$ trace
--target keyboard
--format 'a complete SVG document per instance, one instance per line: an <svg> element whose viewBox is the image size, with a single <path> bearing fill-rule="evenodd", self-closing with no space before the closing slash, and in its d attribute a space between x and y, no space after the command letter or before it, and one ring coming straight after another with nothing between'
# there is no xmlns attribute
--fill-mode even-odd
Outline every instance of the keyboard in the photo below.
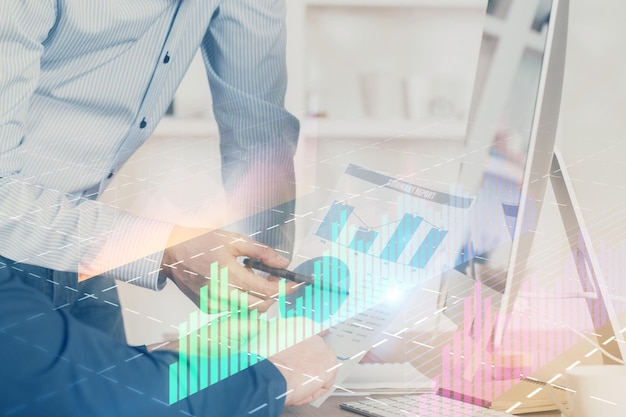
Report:
<svg viewBox="0 0 626 417"><path fill-rule="evenodd" d="M472 404L434 394L421 394L419 395L410 395L377 399L371 399L352 402L347 402L340 405L341 408L367 417L505 417L511 417L511 414L485 408Z"/></svg>

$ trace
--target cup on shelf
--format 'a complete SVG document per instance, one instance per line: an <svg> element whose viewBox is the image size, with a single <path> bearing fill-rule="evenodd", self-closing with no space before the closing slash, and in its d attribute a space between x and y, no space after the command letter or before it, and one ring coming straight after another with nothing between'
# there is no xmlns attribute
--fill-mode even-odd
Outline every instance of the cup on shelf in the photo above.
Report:
<svg viewBox="0 0 626 417"><path fill-rule="evenodd" d="M429 77L420 75L413 75L405 78L405 87L408 118L415 120L425 120L431 118L430 110L431 92L431 81Z"/></svg>
<svg viewBox="0 0 626 417"><path fill-rule="evenodd" d="M458 77L448 76L429 76L416 74L405 78L405 89L408 118L415 120L460 120L466 117L469 100L468 91L466 83Z"/></svg>
<svg viewBox="0 0 626 417"><path fill-rule="evenodd" d="M466 116L469 99L467 84L459 77L439 75L431 77L430 82L430 92L429 113L431 118L440 120L449 119L461 119Z"/></svg>
<svg viewBox="0 0 626 417"><path fill-rule="evenodd" d="M377 119L403 119L407 117L407 112L405 100L405 92L403 78L395 75L378 72L361 73L360 80L362 95L363 113L366 118Z"/></svg>

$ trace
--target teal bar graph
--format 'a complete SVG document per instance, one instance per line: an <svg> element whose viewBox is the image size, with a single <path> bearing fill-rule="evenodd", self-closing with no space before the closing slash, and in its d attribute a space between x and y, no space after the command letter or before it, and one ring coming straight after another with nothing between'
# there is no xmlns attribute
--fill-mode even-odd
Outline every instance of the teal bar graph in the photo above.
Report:
<svg viewBox="0 0 626 417"><path fill-rule="evenodd" d="M200 326L200 362L199 366L200 380L199 389L201 390L209 386L209 333L208 326ZM208 303L208 287L206 286L200 289L200 311L207 314L209 310Z"/></svg>
<svg viewBox="0 0 626 417"><path fill-rule="evenodd" d="M176 362L169 365L169 404L173 404L178 401L178 382L179 378L178 374L179 362Z"/></svg>
<svg viewBox="0 0 626 417"><path fill-rule="evenodd" d="M245 346L242 347L239 353L240 361L240 369L246 369L249 365L249 348L248 344L253 336L250 332L249 320L248 299L248 293L242 293L240 297L240 328L239 330L241 335L243 335L244 341Z"/></svg>
<svg viewBox="0 0 626 417"><path fill-rule="evenodd" d="M318 323L322 321L322 294L320 282L321 270L321 266L319 261L314 263L314 275L315 279L313 287L313 320Z"/></svg>
<svg viewBox="0 0 626 417"><path fill-rule="evenodd" d="M179 348L178 361L169 366L169 402L172 404L225 379L239 371L294 345L326 328L329 315L345 300L346 295L323 289L322 279L325 274L327 281L339 287L344 281L348 273L347 267L342 262L326 253L323 262L319 260L313 261L315 284L303 286L303 296L296 299L287 307L286 284L280 283L278 302L283 317L269 320L261 319L257 310L249 310L249 295L233 289L228 284L228 270L212 263L210 281L200 292L200 312L206 314L223 313L213 318L207 325L200 326L200 316L198 312L191 313L188 320L179 325ZM297 316L306 316L312 319L305 327L301 321L290 320ZM224 306L228 307L229 314L224 314ZM338 224L333 226L336 237ZM345 219L346 214L342 213L341 218Z"/></svg>
<svg viewBox="0 0 626 417"><path fill-rule="evenodd" d="M239 371L239 361L240 357L239 353L238 340L242 337L246 337L240 331L240 327L241 321L236 318L231 316L229 333L231 336L229 341L230 343L230 349L229 353L230 359L230 368L228 371L229 376ZM230 296L230 308L231 314L235 315L239 310L238 290L232 290ZM239 317L238 313L236 317Z"/></svg>
<svg viewBox="0 0 626 417"><path fill-rule="evenodd" d="M228 338L228 332L229 316L223 316L218 319L219 321L219 342L220 346L219 353L219 359L214 362L219 363L219 379L220 381L227 378L230 374L229 373L229 365L230 361L229 354L229 347L227 342Z"/></svg>
<svg viewBox="0 0 626 417"><path fill-rule="evenodd" d="M349 246L352 249L362 253L368 253L373 243L378 236L378 232L374 230L370 230L363 227L359 227L354 236Z"/></svg>
<svg viewBox="0 0 626 417"><path fill-rule="evenodd" d="M260 332L259 327L258 310L253 310L249 312L249 319L248 323L249 333L254 339L248 342L249 360L249 366L255 365L258 361L258 349L252 349L254 345L257 345Z"/></svg>
<svg viewBox="0 0 626 417"><path fill-rule="evenodd" d="M411 266L419 268L425 268L439 246L447 234L447 230L433 228L428 233L410 262Z"/></svg>
<svg viewBox="0 0 626 417"><path fill-rule="evenodd" d="M317 230L316 235L322 238L333 242L346 224L348 218L353 211L354 207L335 201L328 210L322 223Z"/></svg>
<svg viewBox="0 0 626 417"><path fill-rule="evenodd" d="M388 242L381 255L382 259L393 262L397 262L402 252L407 246L423 219L422 217L405 214Z"/></svg>
<svg viewBox="0 0 626 417"><path fill-rule="evenodd" d="M220 346L219 341L219 318L211 322L209 326L210 330L210 361L212 366L210 366L210 385L217 383L219 380L219 366L216 366L216 362L219 355L219 350Z"/></svg>
<svg viewBox="0 0 626 417"><path fill-rule="evenodd" d="M189 327L190 325L189 344L189 388L188 386L189 395L195 394L198 390L198 366L199 362L198 349L198 345L197 318L198 320L197 312L195 312L190 315Z"/></svg>
<svg viewBox="0 0 626 417"><path fill-rule="evenodd" d="M187 338L187 323L181 323L179 327L179 363L178 382L178 386L179 398L186 398L188 395L187 387L188 375L188 364L187 357L188 359Z"/></svg>

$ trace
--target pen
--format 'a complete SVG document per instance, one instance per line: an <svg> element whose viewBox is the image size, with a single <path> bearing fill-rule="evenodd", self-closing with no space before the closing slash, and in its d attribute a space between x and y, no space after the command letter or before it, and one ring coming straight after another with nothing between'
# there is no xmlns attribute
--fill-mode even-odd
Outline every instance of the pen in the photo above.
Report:
<svg viewBox="0 0 626 417"><path fill-rule="evenodd" d="M265 265L259 260L250 258L246 258L242 261L246 267L269 273L274 276L282 278L299 283L303 283L307 285L313 285L316 281L313 277L309 276L285 269L272 267ZM344 293L348 295L348 291L331 285L326 283L321 279L321 287L330 291L334 291Z"/></svg>

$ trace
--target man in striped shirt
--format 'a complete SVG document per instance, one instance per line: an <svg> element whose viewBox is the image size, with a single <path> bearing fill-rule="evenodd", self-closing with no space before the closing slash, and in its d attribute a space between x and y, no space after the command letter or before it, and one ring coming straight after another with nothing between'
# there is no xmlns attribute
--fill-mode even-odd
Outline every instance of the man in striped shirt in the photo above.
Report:
<svg viewBox="0 0 626 417"><path fill-rule="evenodd" d="M158 290L170 279L196 303L214 261L229 268L228 284L247 294L252 308L267 309L278 290L277 280L261 278L235 261L238 256L256 257L274 267L286 267L288 259L246 237L252 234L266 245L290 252L294 191L293 160L299 128L297 120L283 108L286 83L285 54L285 0L270 0L7 0L0 2L0 240L0 270L4 270L3 284L12 289L17 279L48 294L55 315L68 313L124 342L119 303L111 278ZM203 53L221 139L223 182L235 210L250 216L243 234L185 227L124 212L96 200L115 174L150 135L166 111L181 80L198 49ZM68 318L58 332L80 339L85 330ZM320 389L331 381L330 372L313 385ZM211 294L210 300L221 303L229 294ZM322 359L332 356L317 344L313 345ZM40 388L32 378L22 382L35 391ZM15 405L13 399L0 400L3 409ZM56 344L44 345L55 355ZM106 359L106 355L93 354L93 358ZM13 325L5 320L0 327Z"/></svg>

